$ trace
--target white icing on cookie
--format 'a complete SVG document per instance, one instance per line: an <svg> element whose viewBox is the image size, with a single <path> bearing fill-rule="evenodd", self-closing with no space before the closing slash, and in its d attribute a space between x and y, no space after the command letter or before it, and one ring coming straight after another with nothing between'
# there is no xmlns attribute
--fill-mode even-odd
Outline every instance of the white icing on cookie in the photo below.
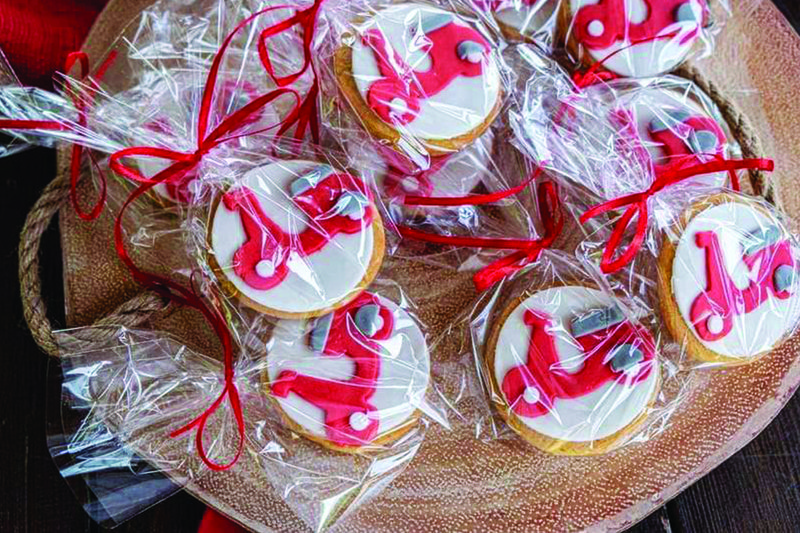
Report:
<svg viewBox="0 0 800 533"><path fill-rule="evenodd" d="M653 359L648 363L653 365L647 377L633 384L626 384L624 380L607 382L589 394L571 399L559 398L555 400L552 410L540 416L528 417L515 414L528 428L547 437L572 442L590 442L610 436L625 428L646 411L657 387L659 371L657 361ZM593 309L609 307L614 303L600 291L583 287L571 286L545 289L529 297L512 311L503 325L498 337L494 357L494 377L499 387L512 369L526 364L531 340L531 327L524 322L524 314L528 309L546 313L554 320L550 333L556 336L556 348L563 370L571 375L581 371L585 357L577 342L570 333L570 321L577 316ZM525 389L524 394L526 401L540 398L538 391Z"/></svg>
<svg viewBox="0 0 800 533"><path fill-rule="evenodd" d="M501 86L498 68L491 53L481 55L481 74L476 76L458 76L439 92L427 98L420 98L420 112L410 123L396 126L398 130L412 137L425 140L439 140L450 139L470 133L487 120L498 102ZM378 30L401 59L415 71L414 77L418 79L428 76L432 61L424 48L432 43L425 35L425 28L436 28L437 17L443 17L462 27L469 27L465 22L453 14L428 5L407 3L385 7L356 28L357 34L363 37L367 32ZM373 48L364 43L362 38L356 38L352 47L352 73L359 92L364 100L369 102L368 93L374 82L385 79L380 71ZM452 50L445 50L448 55L456 52ZM464 58L474 57L467 53Z"/></svg>
<svg viewBox="0 0 800 533"><path fill-rule="evenodd" d="M695 101L690 94L676 90L651 86L621 92L614 106L615 112L624 111L632 118L638 132L639 141L649 154L656 173L660 167L665 168L690 154L697 156L686 166L710 162L716 157L729 158L733 157L733 143L729 140L727 130L724 124ZM652 213L662 227L669 224L675 215L675 205L683 205L705 192L711 192L728 184L729 176L725 171L694 177L661 191L656 197ZM610 176L603 188L614 197L649 188L650 183L643 183L635 189L617 177ZM618 125L620 141L623 135ZM679 152L671 153L676 146Z"/></svg>
<svg viewBox="0 0 800 533"><path fill-rule="evenodd" d="M788 298L779 298L770 287L775 279L774 269L768 266L785 263L786 255L772 247L749 268L743 259L745 249L756 242L755 236L774 227L772 240L788 241L789 273L797 271L798 250L793 239L777 219L747 203L730 201L706 209L694 217L683 232L677 245L672 267L671 287L679 311L690 331L707 349L726 357L747 359L771 349L791 332L800 318L800 280L797 275L787 279ZM720 246L711 255L723 259L719 263L723 270L711 268L719 287L731 287L724 293L729 295L729 300L742 300L751 283L763 287L767 297L749 312L735 311L735 304L725 303L725 297L716 309L728 309L727 318L700 311L705 307L703 294L713 297L716 291L709 291L707 250L714 250L712 240L699 245L698 234L714 233ZM707 327L712 336L704 335L692 323L692 316L708 318ZM731 330L720 339L710 340L722 331L727 321ZM732 287L725 282L726 277L732 281Z"/></svg>
<svg viewBox="0 0 800 533"><path fill-rule="evenodd" d="M573 21L569 31L575 35L579 46L596 62L602 61L605 68L624 77L642 78L656 76L672 70L684 60L703 30L702 24L706 4L706 0L661 0L649 3L658 13L650 13L645 0L604 0L605 9L595 17L584 18L579 16L581 8L600 4L602 0L569 0ZM581 43L581 30L576 30L576 24L586 24L586 34L596 39L605 33L620 29L619 34L629 36L623 40L615 40L612 45L599 48ZM655 16L667 22L660 28L655 26L642 34L635 33L632 27ZM674 34L675 36L653 40L647 39ZM625 21L618 20L624 16Z"/></svg>
<svg viewBox="0 0 800 533"><path fill-rule="evenodd" d="M348 425L356 431L364 431L373 419L378 419L377 437L397 429L409 420L422 405L430 379L430 366L429 353L424 334L414 319L405 310L386 298L378 297L378 302L392 313L394 324L392 332L387 339L374 341L380 348L380 371L374 386L374 393L367 402L376 409L370 413L355 411L347 417ZM354 377L355 366L352 357L323 355L310 348L309 334L323 317L316 320L282 320L277 322L272 337L267 345L267 372L272 385L284 371L293 371L301 375L332 381L346 382ZM311 435L328 439L329 435L324 410L294 392L290 392L284 397L275 397L281 408L288 417Z"/></svg>
<svg viewBox="0 0 800 533"><path fill-rule="evenodd" d="M245 244L247 237L240 212L226 208L224 200L220 202L212 217L212 228L210 238L211 250L225 277L249 300L261 306L274 310L291 313L315 312L332 306L356 291L367 273L374 251L375 236L372 223L361 222L361 231L353 234L338 233L319 251L303 256L292 249L286 261L288 275L274 287L264 290L255 289L236 273L234 267L234 255ZM320 163L305 161L280 161L251 170L227 194L242 187L251 190L265 215L273 221L282 231L295 236L310 230L312 221L307 214L301 211L292 197L292 183L319 167ZM274 270L275 265L259 264L255 268L264 273Z"/></svg>

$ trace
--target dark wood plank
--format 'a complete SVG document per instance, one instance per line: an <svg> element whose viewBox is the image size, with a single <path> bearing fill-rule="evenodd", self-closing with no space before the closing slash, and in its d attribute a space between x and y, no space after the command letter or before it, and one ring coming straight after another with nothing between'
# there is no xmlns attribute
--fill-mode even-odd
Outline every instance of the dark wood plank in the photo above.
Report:
<svg viewBox="0 0 800 533"><path fill-rule="evenodd" d="M669 505L670 515L678 531L741 532L763 531L767 532L800 531L800 397L796 396L769 427L747 447L690 488Z"/></svg>

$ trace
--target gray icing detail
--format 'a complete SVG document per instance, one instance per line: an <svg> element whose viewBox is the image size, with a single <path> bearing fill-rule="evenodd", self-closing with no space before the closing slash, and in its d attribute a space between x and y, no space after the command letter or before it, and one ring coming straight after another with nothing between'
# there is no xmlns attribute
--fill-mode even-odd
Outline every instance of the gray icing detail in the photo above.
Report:
<svg viewBox="0 0 800 533"><path fill-rule="evenodd" d="M790 265L785 264L778 267L775 271L773 280L776 291L783 292L791 288L795 282L796 276L795 269Z"/></svg>
<svg viewBox="0 0 800 533"><path fill-rule="evenodd" d="M318 318L314 323L314 325L310 335L310 348L316 353L322 353L327 342L332 324L333 315L332 313Z"/></svg>
<svg viewBox="0 0 800 533"><path fill-rule="evenodd" d="M744 254L751 255L765 248L778 242L782 235L780 228L774 224L765 228L760 228L746 235L743 240Z"/></svg>
<svg viewBox="0 0 800 533"><path fill-rule="evenodd" d="M674 128L678 124L682 123L690 117L689 113L677 110L670 110L665 112L663 116L657 116L650 121L650 130L654 132L659 132Z"/></svg>
<svg viewBox="0 0 800 533"><path fill-rule="evenodd" d="M631 344L624 344L615 348L611 355L610 364L612 370L616 372L624 372L637 365L644 360L644 353L638 348Z"/></svg>
<svg viewBox="0 0 800 533"><path fill-rule="evenodd" d="M359 331L367 337L372 337L379 331L382 326L382 319L380 316L380 306L373 304L369 304L362 307L356 312L355 319L355 324Z"/></svg>
<svg viewBox="0 0 800 533"><path fill-rule="evenodd" d="M692 2L688 1L679 6L676 11L675 16L677 22L697 22L698 19L693 8L692 10Z"/></svg>
<svg viewBox="0 0 800 533"><path fill-rule="evenodd" d="M423 16L421 23L421 27L423 34L427 34L443 27L455 19L452 15L445 13L437 14Z"/></svg>
<svg viewBox="0 0 800 533"><path fill-rule="evenodd" d="M579 337L606 329L625 320L625 316L617 306L602 308L589 311L587 314L572 319L571 324L571 330L573 337Z"/></svg>
<svg viewBox="0 0 800 533"><path fill-rule="evenodd" d="M699 131L694 131L690 134L689 141L689 145L694 154L713 154L716 150L718 143L717 137L713 132L706 130Z"/></svg>
<svg viewBox="0 0 800 533"><path fill-rule="evenodd" d="M290 185L290 192L292 199L307 191L314 188L323 180L334 173L334 169L328 165L318 165L308 172L292 181Z"/></svg>
<svg viewBox="0 0 800 533"><path fill-rule="evenodd" d="M355 220L359 220L363 218L369 202L365 195L359 192L349 191L344 191L340 196L333 208L334 215L343 215Z"/></svg>
<svg viewBox="0 0 800 533"><path fill-rule="evenodd" d="M474 41L466 40L459 43L457 49L457 56L463 61L468 61L477 63L479 61L474 61L470 58L477 55L479 59L484 52L484 48L481 44Z"/></svg>

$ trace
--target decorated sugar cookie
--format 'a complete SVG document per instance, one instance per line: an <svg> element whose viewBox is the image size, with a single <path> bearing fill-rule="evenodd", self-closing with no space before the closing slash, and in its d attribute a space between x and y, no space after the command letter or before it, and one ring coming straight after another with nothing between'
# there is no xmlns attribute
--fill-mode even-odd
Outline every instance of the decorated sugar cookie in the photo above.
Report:
<svg viewBox="0 0 800 533"><path fill-rule="evenodd" d="M552 454L587 455L604 453L636 429L644 419L657 393L660 379L654 339L648 330L629 321L612 300L599 290L578 285L550 287L516 300L502 315L495 325L488 344L486 356L499 410L512 427L533 445Z"/></svg>
<svg viewBox="0 0 800 533"><path fill-rule="evenodd" d="M430 379L429 353L424 335L413 318L404 310L386 298L366 292L333 313L311 320L279 320L268 343L267 374L269 392L276 400L290 426L307 437L339 451L356 452L367 446L384 444L394 440L413 428Z"/></svg>
<svg viewBox="0 0 800 533"><path fill-rule="evenodd" d="M156 101L151 103L157 111L154 117L144 124L144 128L162 143L167 139L176 146L189 141L194 133L193 128L197 119L194 115L202 97L203 86L196 86L177 97L167 87L163 87ZM227 80L219 84L218 95L215 100L214 114L217 118L216 122L240 109L259 96L257 88L245 80L236 81ZM189 204L195 200L200 191L196 167L181 177L154 186L152 190L159 201L165 204ZM142 157L137 162L140 171L146 176L151 178L169 166L170 162L156 158ZM270 113L265 109L261 109L247 120L253 124L263 121ZM198 102L196 106L191 102Z"/></svg>
<svg viewBox="0 0 800 533"><path fill-rule="evenodd" d="M673 70L684 60L702 33L709 15L707 0L566 0L564 10L568 45L580 60L588 65L597 62L602 62L604 68L620 76L642 78L656 76Z"/></svg>
<svg viewBox="0 0 800 533"><path fill-rule="evenodd" d="M734 364L747 363L775 348L793 332L800 317L800 280L797 274L800 252L796 241L777 217L763 203L738 195L723 193L696 203L684 217L675 242L666 239L659 257L660 301L664 320L673 336L680 342L685 341L689 355L703 362Z"/></svg>
<svg viewBox="0 0 800 533"><path fill-rule="evenodd" d="M325 164L295 160L277 162L253 169L218 199L211 211L208 232L209 258L215 273L225 289L247 306L273 316L292 318L319 316L352 300L371 282L380 267L384 251L384 236L381 219L368 190L360 179Z"/></svg>
<svg viewBox="0 0 800 533"><path fill-rule="evenodd" d="M476 4L483 9L491 12L506 37L515 40L531 39L538 40L536 37L542 30L548 34L553 31L546 28L551 24L555 24L556 9L560 0L476 0ZM551 38L547 34L546 39Z"/></svg>
<svg viewBox="0 0 800 533"><path fill-rule="evenodd" d="M403 3L384 8L357 25L352 45L346 43L337 52L334 66L342 92L361 120L366 129L374 136L397 145L418 145L434 156L460 150L485 131L498 113L501 97L501 80L491 45L481 33L454 14L425 4Z"/></svg>

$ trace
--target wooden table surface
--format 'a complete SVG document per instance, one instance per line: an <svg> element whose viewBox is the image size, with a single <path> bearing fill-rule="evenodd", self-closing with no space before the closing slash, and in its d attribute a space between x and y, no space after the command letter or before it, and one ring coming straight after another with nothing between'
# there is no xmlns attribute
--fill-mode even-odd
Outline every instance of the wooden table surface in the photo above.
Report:
<svg viewBox="0 0 800 533"><path fill-rule="evenodd" d="M2 369L0 373L0 532L90 532L102 530L84 512L75 495L61 477L47 450L45 423L48 384L48 358L39 351L28 333L21 309L17 271L18 236L27 213L42 189L55 174L55 153L44 149L35 149L0 160L0 218L4 227L0 234L0 301L6 302L0 327ZM739 531L800 532L800 396L795 396L772 424L749 445L630 531L635 532L734 532ZM187 494L179 493L118 527L119 532L192 532L197 530L204 507ZM53 319L63 326L64 320L58 230L54 225L45 237L43 257L45 291ZM800 3L796 0L774 0L796 27L800 29Z"/></svg>

